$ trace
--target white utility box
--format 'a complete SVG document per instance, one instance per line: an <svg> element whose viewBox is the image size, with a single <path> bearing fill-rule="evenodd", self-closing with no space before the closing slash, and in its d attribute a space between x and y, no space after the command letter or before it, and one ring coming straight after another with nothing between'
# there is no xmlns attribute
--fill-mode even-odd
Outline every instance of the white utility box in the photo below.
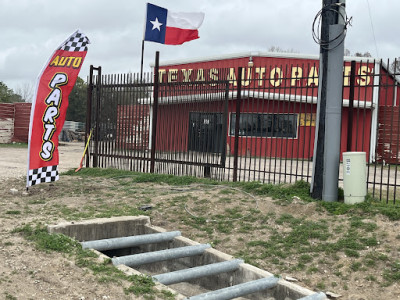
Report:
<svg viewBox="0 0 400 300"><path fill-rule="evenodd" d="M343 152L343 173L344 195L344 202L347 204L353 204L363 202L367 193L367 183L366 152Z"/></svg>

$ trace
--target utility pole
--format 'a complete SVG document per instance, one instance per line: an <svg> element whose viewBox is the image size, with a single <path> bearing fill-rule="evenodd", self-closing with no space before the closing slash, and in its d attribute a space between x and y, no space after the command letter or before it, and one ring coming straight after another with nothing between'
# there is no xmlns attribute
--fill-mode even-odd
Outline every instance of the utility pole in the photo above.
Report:
<svg viewBox="0 0 400 300"><path fill-rule="evenodd" d="M317 125L315 133L315 137L313 161L313 171L311 187L311 196L316 199L321 199L325 201L337 201L338 195L338 184L340 157L341 123L342 103L343 75L344 39L345 38L346 26L345 0L323 0L320 16L322 18L320 38L316 40L320 45L319 89L318 90Z"/></svg>

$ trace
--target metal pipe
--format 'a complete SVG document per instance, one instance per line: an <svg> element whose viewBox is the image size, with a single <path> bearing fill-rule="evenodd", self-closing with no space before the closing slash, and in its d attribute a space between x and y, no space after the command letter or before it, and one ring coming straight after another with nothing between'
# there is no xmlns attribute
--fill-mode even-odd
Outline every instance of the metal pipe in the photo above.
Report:
<svg viewBox="0 0 400 300"><path fill-rule="evenodd" d="M153 276L153 280L154 279L163 284L166 285L182 282L202 277L215 275L221 273L233 271L239 268L239 265L245 261L238 259L234 259L236 260L232 260L219 263L215 263L197 267L182 270L166 273L161 274Z"/></svg>
<svg viewBox="0 0 400 300"><path fill-rule="evenodd" d="M114 238L97 240L82 242L82 249L94 249L100 251L133 247L145 244L159 243L172 240L176 237L181 235L181 231L175 231L171 232L167 232L151 234Z"/></svg>
<svg viewBox="0 0 400 300"><path fill-rule="evenodd" d="M322 300L327 299L327 296L322 292L318 292L320 293L315 293L311 295L298 299L299 300Z"/></svg>
<svg viewBox="0 0 400 300"><path fill-rule="evenodd" d="M174 248L165 250L137 254L124 256L120 257L112 258L113 265L118 265L123 264L131 267L151 263L173 259L203 254L204 250L211 247L209 244L201 244L199 245L182 247L178 248Z"/></svg>
<svg viewBox="0 0 400 300"><path fill-rule="evenodd" d="M253 293L261 291L266 289L271 288L276 286L279 278L271 276L272 277L264 278L244 283L221 289L190 297L187 299L194 300L200 300L204 299L211 300L224 300L231 299Z"/></svg>

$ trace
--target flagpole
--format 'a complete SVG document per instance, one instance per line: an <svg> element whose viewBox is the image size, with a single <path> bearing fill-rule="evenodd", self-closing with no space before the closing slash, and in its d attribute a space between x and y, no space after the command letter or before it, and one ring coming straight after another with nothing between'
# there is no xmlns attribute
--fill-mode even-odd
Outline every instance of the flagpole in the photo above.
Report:
<svg viewBox="0 0 400 300"><path fill-rule="evenodd" d="M144 52L144 41L145 43L144 39L142 39L142 43L141 56L141 66L140 77L140 81L142 84L143 72L143 68Z"/></svg>
<svg viewBox="0 0 400 300"><path fill-rule="evenodd" d="M144 46L146 30L146 26L148 10L149 3L147 3L146 6L145 19L143 31L142 45L141 52L141 66L140 77L140 81L142 84L143 76L143 70L144 52Z"/></svg>

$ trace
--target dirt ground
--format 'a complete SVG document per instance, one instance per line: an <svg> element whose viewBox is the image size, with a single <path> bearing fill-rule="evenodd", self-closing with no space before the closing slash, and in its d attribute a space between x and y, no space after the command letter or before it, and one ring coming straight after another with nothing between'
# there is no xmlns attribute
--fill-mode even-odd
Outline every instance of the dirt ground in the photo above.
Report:
<svg viewBox="0 0 400 300"><path fill-rule="evenodd" d="M31 194L25 194L25 176L27 168L27 149L21 148L0 148L0 278L0 299L42 300L65 299L82 300L131 299L137 298L125 295L121 287L109 284L99 283L96 277L86 270L76 266L70 257L56 253L47 253L36 250L34 246L19 235L10 233L14 228L38 221L48 224L57 224L59 220L55 219L51 223L43 214L40 209L32 214L17 215L7 214L7 212L17 211L27 207ZM84 146L79 143L66 143L59 146L60 159L59 170L61 172L78 167L83 153ZM51 199L50 185L46 184L31 189L42 194L45 199ZM58 203L68 202L70 198L66 192L65 197L53 200Z"/></svg>
<svg viewBox="0 0 400 300"><path fill-rule="evenodd" d="M254 229L250 233L235 227L241 222L232 222L233 227L226 231L215 228L208 234L185 221L192 215L200 214L211 217L208 221L212 222L212 216L220 216L228 206L234 207L244 212L247 217L257 210L257 216L278 216L286 214L312 221L323 220L338 227L341 223L345 228L350 222L347 217L329 215L325 212L318 210L315 203L305 203L298 199L289 205L282 205L267 197L255 197L238 193L240 197L231 197L225 205L214 201L213 191L204 191L200 186L194 191L195 197L186 195L187 201L184 207L173 204L178 202L184 189L177 190L164 184L137 184L129 190L116 188L116 185L126 185L130 183L112 179L99 179L88 181L78 177L60 176L60 180L53 184L44 184L33 187L27 194L25 191L26 149L0 147L0 299L86 299L140 299L136 297L126 295L118 284L99 282L98 278L86 269L76 266L73 259L67 255L36 250L33 244L18 234L10 232L17 227L32 223L57 224L66 220L88 218L83 212L94 206L99 213L106 207L110 208L130 205L137 206L148 204L156 208L149 212L152 224L171 230L180 230L182 235L198 242L212 242L215 248L231 255L237 255L252 238L262 239L268 232L259 225L283 232L290 230L285 223L272 222L269 218L255 221ZM256 259L257 266L274 274L295 278L297 284L316 291L331 292L339 299L359 300L366 299L400 299L399 283L395 281L388 286L384 285L383 274L387 268L393 268L393 262L400 260L399 234L398 230L400 223L391 221L382 216L373 216L369 221L377 225L374 233L379 243L361 251L361 258L350 257L339 251L333 259L322 255L314 259L313 270L295 268L297 263L292 256L281 259L279 264L270 264L268 259ZM69 143L60 146L60 171L78 167L83 149L83 144ZM356 263L371 254L390 257L390 262L380 261L371 268L364 267L356 268ZM200 206L195 199L203 199L205 205ZM70 212L81 212L80 216Z"/></svg>
<svg viewBox="0 0 400 300"><path fill-rule="evenodd" d="M18 178L26 175L27 171L27 148L12 148L0 147L0 181L9 178ZM73 142L69 143L60 143L59 148L59 171L63 172L73 168L77 168L80 163L84 149L83 143Z"/></svg>

